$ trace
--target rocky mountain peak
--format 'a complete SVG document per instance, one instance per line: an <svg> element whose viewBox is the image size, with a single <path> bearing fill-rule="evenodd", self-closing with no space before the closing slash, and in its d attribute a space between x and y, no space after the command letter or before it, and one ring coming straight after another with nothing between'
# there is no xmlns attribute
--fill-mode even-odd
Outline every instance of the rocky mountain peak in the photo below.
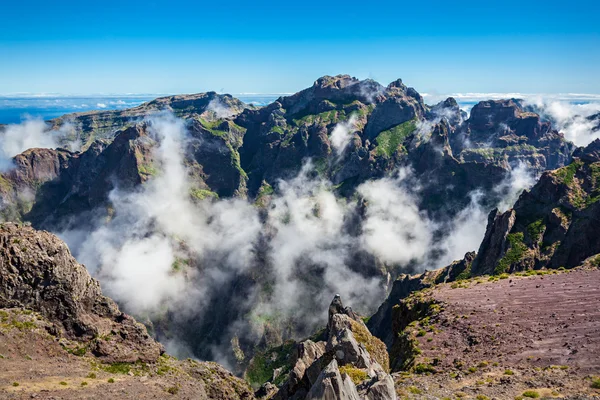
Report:
<svg viewBox="0 0 600 400"><path fill-rule="evenodd" d="M393 379L389 374L389 358L384 344L370 333L360 318L348 307L344 307L341 297L337 294L328 308L328 327L326 336L321 341L315 342L309 339L298 344L287 380L277 388L268 382L258 393L262 399L319 399L390 400L396 398Z"/></svg>

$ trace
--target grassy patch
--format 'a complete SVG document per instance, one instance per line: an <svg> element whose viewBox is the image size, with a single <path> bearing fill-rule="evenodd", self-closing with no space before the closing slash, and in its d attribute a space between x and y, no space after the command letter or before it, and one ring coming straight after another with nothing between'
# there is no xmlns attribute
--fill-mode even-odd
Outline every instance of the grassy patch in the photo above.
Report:
<svg viewBox="0 0 600 400"><path fill-rule="evenodd" d="M362 369L356 368L350 365L346 365L339 368L340 374L345 374L350 377L350 378L356 386L368 378L368 375L366 371Z"/></svg>
<svg viewBox="0 0 600 400"><path fill-rule="evenodd" d="M430 364L418 363L420 364L416 364L413 368L413 372L417 374L433 374L437 373L437 370Z"/></svg>
<svg viewBox="0 0 600 400"><path fill-rule="evenodd" d="M245 377L252 387L257 388L263 384L271 380L275 369L283 367L282 372L273 383L276 385L282 382L291 368L289 357L296 342L290 341L282 345L263 352L256 352L249 365L245 373Z"/></svg>
<svg viewBox="0 0 600 400"><path fill-rule="evenodd" d="M376 152L377 155L382 157L389 158L398 150L399 146L403 143L407 136L411 134L416 128L416 124L414 120L411 120L398 125L379 134L376 139L377 143Z"/></svg>
<svg viewBox="0 0 600 400"><path fill-rule="evenodd" d="M128 374L131 370L131 364L127 363L123 363L119 362L120 363L106 364L102 364L101 363L100 368L107 372L117 374Z"/></svg>
<svg viewBox="0 0 600 400"><path fill-rule="evenodd" d="M546 228L544 224L542 219L540 219L532 223L527 226L527 230L528 234L531 239L531 241L535 243L538 242L542 234Z"/></svg>
<svg viewBox="0 0 600 400"><path fill-rule="evenodd" d="M516 233L508 234L507 239L509 243L509 248L502 259L498 263L494 271L494 275L499 275L507 271L512 264L518 262L522 257L527 248L523 242L524 235L521 231Z"/></svg>
<svg viewBox="0 0 600 400"><path fill-rule="evenodd" d="M524 392L523 392L522 396L526 398L539 398L539 396L540 396L538 392L534 390L529 390Z"/></svg>
<svg viewBox="0 0 600 400"><path fill-rule="evenodd" d="M590 386L595 389L600 389L600 378L594 378Z"/></svg>
<svg viewBox="0 0 600 400"><path fill-rule="evenodd" d="M190 196L194 199L199 200L203 200L207 198L212 198L217 199L219 198L218 194L210 190L204 189L193 188L191 189L190 190Z"/></svg>
<svg viewBox="0 0 600 400"><path fill-rule="evenodd" d="M574 178L577 171L584 163L579 160L575 160L569 165L559 169L555 171L556 176L565 184L570 187L574 181Z"/></svg>
<svg viewBox="0 0 600 400"><path fill-rule="evenodd" d="M138 170L142 175L151 176L156 176L158 173L158 171L153 165L149 164L141 164L138 166Z"/></svg>
<svg viewBox="0 0 600 400"><path fill-rule="evenodd" d="M423 393L423 391L415 386L410 386L409 385L408 390L410 393L419 395Z"/></svg>
<svg viewBox="0 0 600 400"><path fill-rule="evenodd" d="M351 320L351 329L356 340L360 343L364 344L366 349L369 353L385 370L389 372L389 356L385 344L380 340L372 335L365 326L355 321Z"/></svg>

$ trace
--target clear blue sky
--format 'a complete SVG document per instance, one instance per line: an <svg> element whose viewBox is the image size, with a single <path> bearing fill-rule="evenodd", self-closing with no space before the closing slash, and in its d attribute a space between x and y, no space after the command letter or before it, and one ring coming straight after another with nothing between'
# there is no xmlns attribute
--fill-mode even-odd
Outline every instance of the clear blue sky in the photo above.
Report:
<svg viewBox="0 0 600 400"><path fill-rule="evenodd" d="M362 78L371 77L385 84L399 77L419 91L428 93L489 92L555 93L561 92L600 93L600 1L583 0L429 1L211 1L62 1L2 1L2 21L0 25L0 93L21 92L51 92L69 94L112 93L176 93L208 91L279 93L296 91L310 85L320 75L346 73Z"/></svg>

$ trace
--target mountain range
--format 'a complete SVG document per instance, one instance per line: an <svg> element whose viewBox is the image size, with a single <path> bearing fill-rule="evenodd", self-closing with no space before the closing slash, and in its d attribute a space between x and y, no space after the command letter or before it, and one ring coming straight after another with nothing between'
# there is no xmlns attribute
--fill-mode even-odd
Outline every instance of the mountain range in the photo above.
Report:
<svg viewBox="0 0 600 400"><path fill-rule="evenodd" d="M600 246L597 228L600 193L600 140L577 148L532 105L519 99L481 101L466 114L452 97L430 106L417 91L398 80L387 85L340 75L321 77L310 87L260 108L214 92L158 98L134 108L69 114L47 122L43 130L57 146L28 149L14 156L0 175L0 217L2 221L0 296L7 357L14 371L25 371L22 331L44 346L36 355L44 369L50 368L52 341L70 380L43 389L75 398L95 395L106 386L134 398L159 393L191 398L353 399L434 398L510 398L530 392L549 397L598 394L594 387L600 357L597 286ZM15 376L0 376L5 395L16 397L40 392L41 384L22 385ZM127 371L114 385L83 383L86 362L95 366L95 376ZM100 293L99 284L75 261L64 243L46 230L60 236L123 310L145 324L139 324ZM160 342L173 354L223 363L246 383L215 364L171 359ZM567 322L553 333L548 318ZM529 323L522 325L511 315L520 311ZM48 373L40 373L38 381L49 382ZM0 134L14 128L0 125Z"/></svg>

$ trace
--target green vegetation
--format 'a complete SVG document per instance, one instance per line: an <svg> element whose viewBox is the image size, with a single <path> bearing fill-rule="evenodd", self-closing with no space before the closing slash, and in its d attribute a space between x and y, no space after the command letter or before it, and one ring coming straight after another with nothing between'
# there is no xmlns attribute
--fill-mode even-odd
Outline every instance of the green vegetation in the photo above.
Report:
<svg viewBox="0 0 600 400"><path fill-rule="evenodd" d="M521 231L516 233L508 234L507 239L509 243L509 248L505 255L498 263L494 271L494 275L499 275L507 271L512 264L518 262L522 257L527 248L523 242L524 235Z"/></svg>
<svg viewBox="0 0 600 400"><path fill-rule="evenodd" d="M281 127L277 126L273 126L271 129L271 132L275 132L281 135L284 135L285 133L283 129Z"/></svg>
<svg viewBox="0 0 600 400"><path fill-rule="evenodd" d="M389 372L389 356L385 344L380 340L372 335L365 326L356 321L350 320L351 326L351 330L356 340L364 345L369 354L382 366L385 371Z"/></svg>
<svg viewBox="0 0 600 400"><path fill-rule="evenodd" d="M504 371L504 375L508 375L510 376L514 375L514 372L512 370L508 369L507 369Z"/></svg>
<svg viewBox="0 0 600 400"><path fill-rule="evenodd" d="M63 386L67 386L68 385L67 382L63 381L59 382L59 384Z"/></svg>
<svg viewBox="0 0 600 400"><path fill-rule="evenodd" d="M140 164L139 163L138 168L139 173L140 173L147 176L156 176L158 173L158 171L153 165L149 164Z"/></svg>
<svg viewBox="0 0 600 400"><path fill-rule="evenodd" d="M83 356L86 354L87 350L86 346L77 347L77 346L71 349L67 349L67 351L71 354L78 356Z"/></svg>
<svg viewBox="0 0 600 400"><path fill-rule="evenodd" d="M218 194L210 190L206 189L203 189L194 188L190 189L190 194L193 199L199 200L203 200L207 198L212 198L217 199L219 198Z"/></svg>
<svg viewBox="0 0 600 400"><path fill-rule="evenodd" d="M530 390L523 392L522 396L528 398L537 398L540 396L538 392L534 390Z"/></svg>
<svg viewBox="0 0 600 400"><path fill-rule="evenodd" d="M83 386L87 386L88 384L88 382L84 381L82 382L81 383L82 388Z"/></svg>
<svg viewBox="0 0 600 400"><path fill-rule="evenodd" d="M304 125L311 125L315 123L323 123L328 124L334 122L338 122L346 118L346 112L343 110L332 110L316 114L312 114L306 115L298 119L294 119L293 122L297 127Z"/></svg>
<svg viewBox="0 0 600 400"><path fill-rule="evenodd" d="M100 364L100 368L107 372L117 374L128 374L131 370L131 365L133 365L129 363L117 362L118 363L106 364Z"/></svg>
<svg viewBox="0 0 600 400"><path fill-rule="evenodd" d="M489 400L489 398L487 396L480 394L476 396L476 399L479 400Z"/></svg>
<svg viewBox="0 0 600 400"><path fill-rule="evenodd" d="M185 266L189 266L191 260L187 259L183 259L178 257L177 256L175 260L172 264L171 269L174 272L179 272L183 270Z"/></svg>
<svg viewBox="0 0 600 400"><path fill-rule="evenodd" d="M19 383L17 382L13 382L12 385L14 387L18 387L19 385Z"/></svg>
<svg viewBox="0 0 600 400"><path fill-rule="evenodd" d="M113 383L116 381L112 378L110 378L106 381L109 383Z"/></svg>
<svg viewBox="0 0 600 400"><path fill-rule="evenodd" d="M12 184L0 174L0 192L7 193L9 193L11 190L12 192Z"/></svg>
<svg viewBox="0 0 600 400"><path fill-rule="evenodd" d="M221 120L209 121L208 121L200 117L199 121L202 126L213 135L215 136L222 137L226 136L228 132L224 130L220 129L223 123L227 123Z"/></svg>
<svg viewBox="0 0 600 400"><path fill-rule="evenodd" d="M437 370L430 364L419 363L413 367L413 372L417 374L433 374L437 373Z"/></svg>
<svg viewBox="0 0 600 400"><path fill-rule="evenodd" d="M385 131L383 131L377 136L376 141L377 141L376 154L385 158L389 158L398 150L399 146L403 143L407 136L411 134L416 128L415 120L410 120Z"/></svg>
<svg viewBox="0 0 600 400"><path fill-rule="evenodd" d="M97 377L95 373L91 372L86 376L86 377L90 379L96 379Z"/></svg>
<svg viewBox="0 0 600 400"><path fill-rule="evenodd" d="M421 337L426 335L426 331L423 329L422 329L418 331L416 335L417 337Z"/></svg>
<svg viewBox="0 0 600 400"><path fill-rule="evenodd" d="M540 219L532 223L527 226L527 230L528 234L531 239L532 242L537 243L539 240L544 231L545 231L546 227L543 223L543 219Z"/></svg>
<svg viewBox="0 0 600 400"><path fill-rule="evenodd" d="M410 393L419 395L423 393L421 389L420 389L415 386L410 386L409 385L408 390Z"/></svg>
<svg viewBox="0 0 600 400"><path fill-rule="evenodd" d="M469 373L473 373L477 372L477 368L473 366L469 368L468 367L468 371Z"/></svg>
<svg viewBox="0 0 600 400"><path fill-rule="evenodd" d="M561 179L561 180L565 185L570 186L573 184L575 175L576 173L583 164L583 162L579 160L575 160L569 165L556 170L556 176Z"/></svg>
<svg viewBox="0 0 600 400"><path fill-rule="evenodd" d="M245 378L253 388L258 388L263 384L271 380L273 376L273 371L278 368L282 368L282 372L273 383L277 385L283 382L292 367L287 355L291 354L296 342L288 341L282 345L263 352L257 351L251 361L246 371Z"/></svg>
<svg viewBox="0 0 600 400"><path fill-rule="evenodd" d="M368 378L368 374L365 370L353 367L353 366L349 364L344 366L339 367L340 374L344 374L348 376L356 386Z"/></svg>
<svg viewBox="0 0 600 400"><path fill-rule="evenodd" d="M462 280L466 280L471 278L471 264L469 264L456 278L457 281Z"/></svg>
<svg viewBox="0 0 600 400"><path fill-rule="evenodd" d="M591 388L598 389L600 389L600 378L594 378L593 380L592 378Z"/></svg>

